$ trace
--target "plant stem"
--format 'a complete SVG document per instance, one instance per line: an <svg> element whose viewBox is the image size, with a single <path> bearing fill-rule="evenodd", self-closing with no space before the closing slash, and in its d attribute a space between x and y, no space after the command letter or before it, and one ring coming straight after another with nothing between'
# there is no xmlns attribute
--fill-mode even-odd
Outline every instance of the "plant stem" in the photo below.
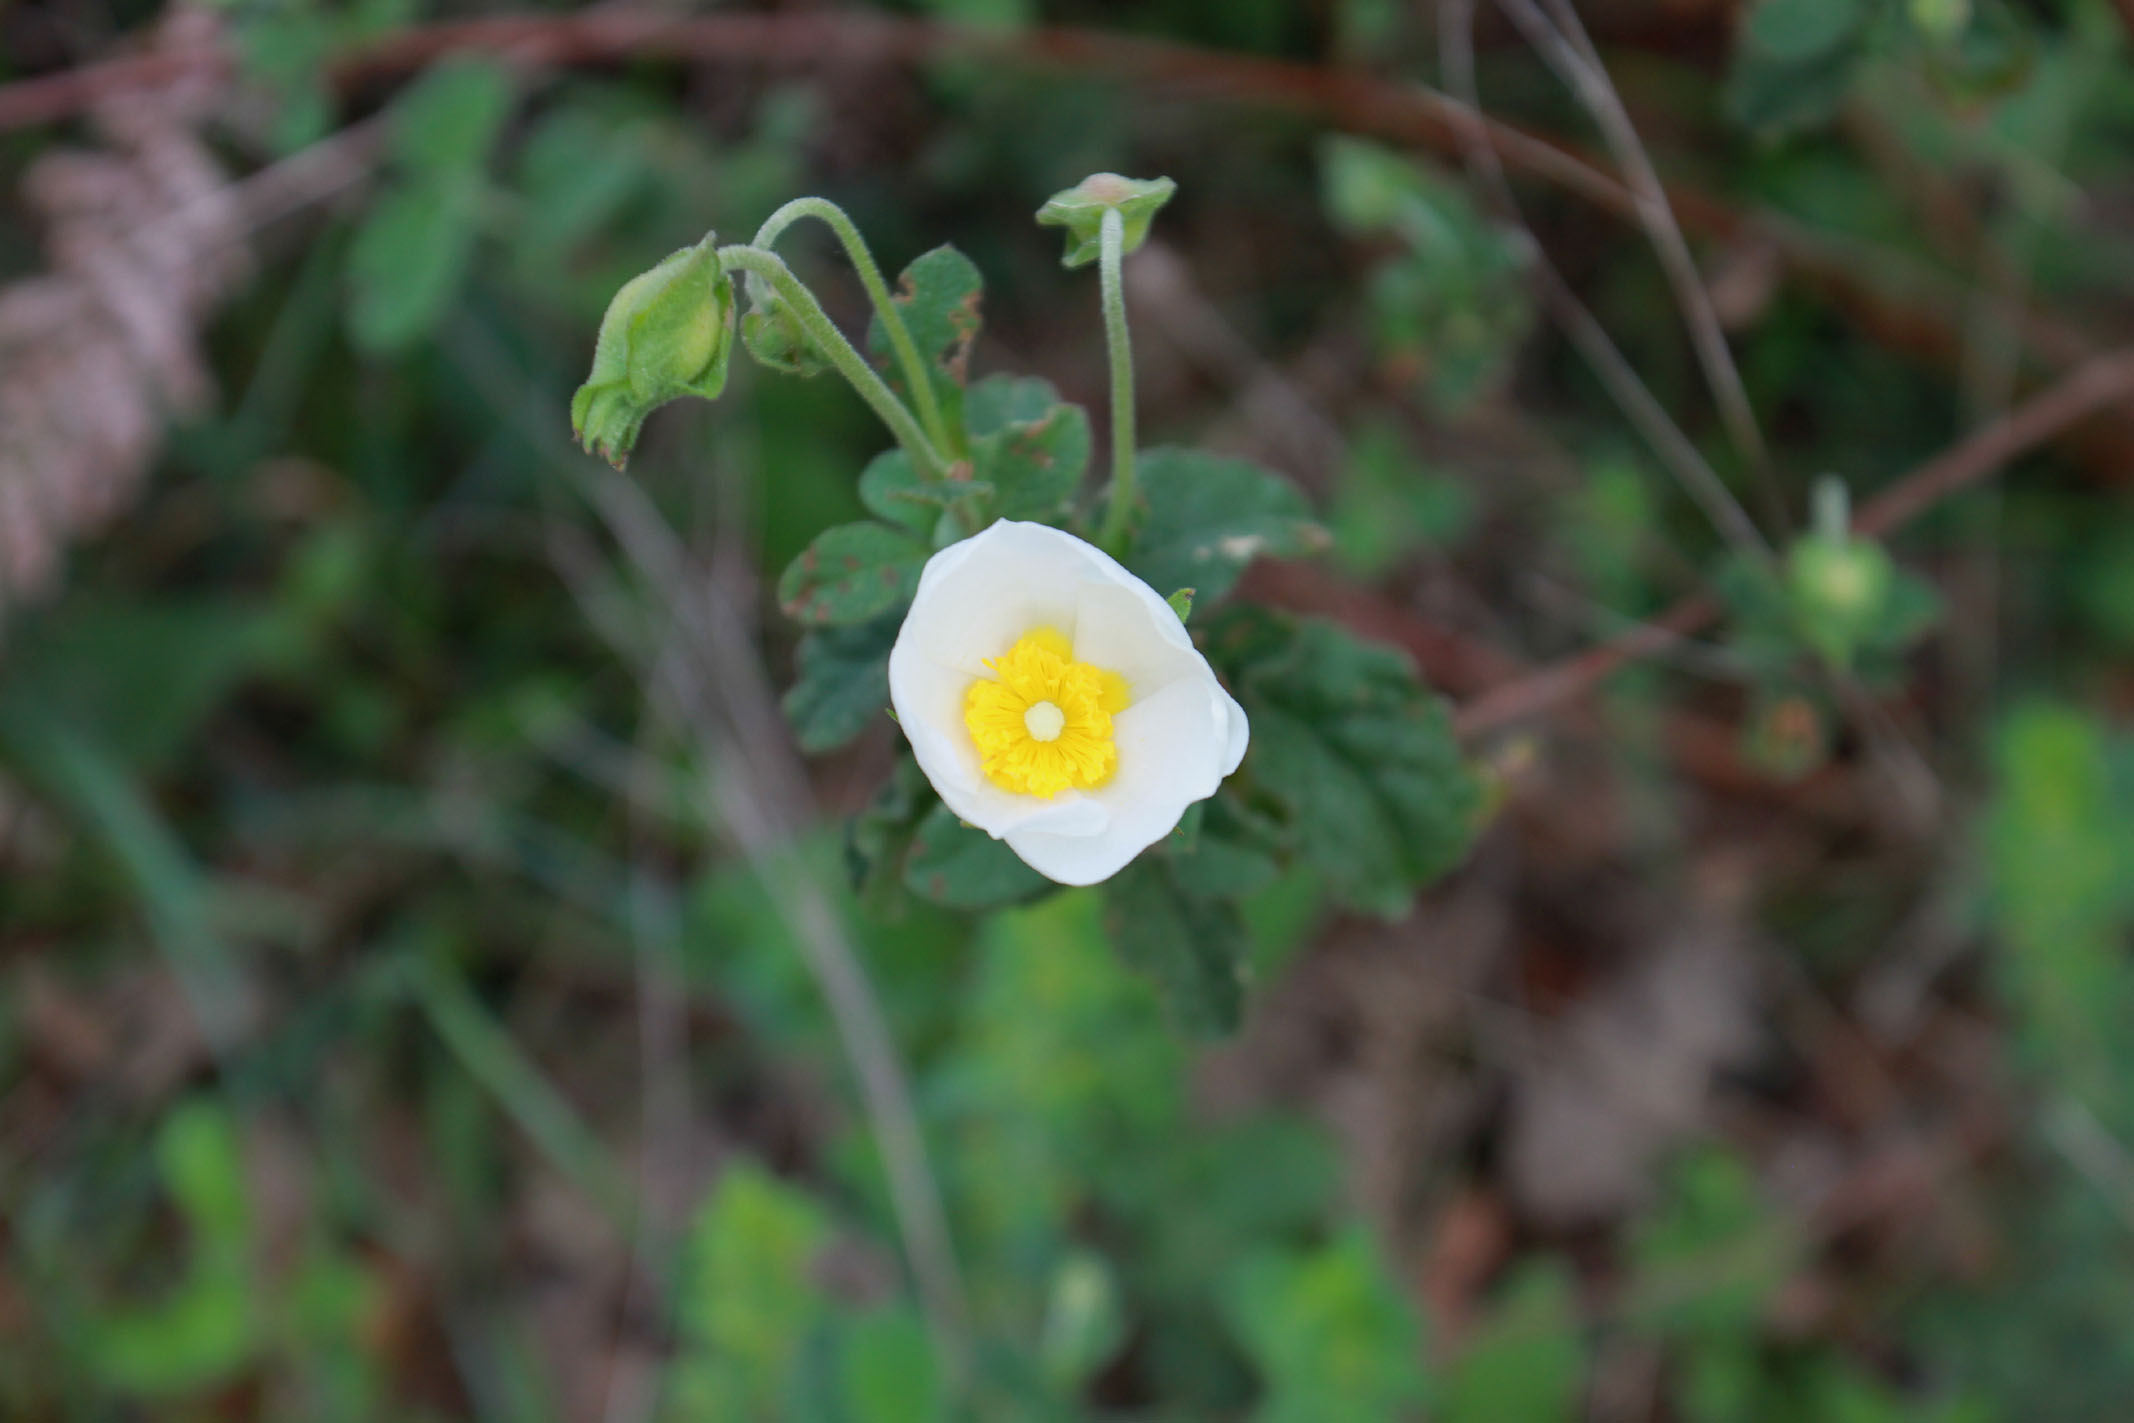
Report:
<svg viewBox="0 0 2134 1423"><path fill-rule="evenodd" d="M810 196L792 200L773 213L760 227L751 245L768 251L786 229L801 219L813 216L828 225L837 236L865 288L905 376L920 423L936 448L947 453L954 448L929 372L863 236L841 207L825 198Z"/></svg>
<svg viewBox="0 0 2134 1423"><path fill-rule="evenodd" d="M946 462L899 398L830 320L815 297L777 255L746 244L718 248L718 257L727 270L742 270L769 282L778 295L792 307L811 340L876 412L924 475L933 479L946 479Z"/></svg>
<svg viewBox="0 0 2134 1423"><path fill-rule="evenodd" d="M1111 379L1111 415L1113 470L1109 503L1100 538L1100 546L1117 556L1123 551L1135 493L1135 416L1133 366L1122 279L1123 245L1123 219L1116 209L1104 213L1100 229L1100 275Z"/></svg>

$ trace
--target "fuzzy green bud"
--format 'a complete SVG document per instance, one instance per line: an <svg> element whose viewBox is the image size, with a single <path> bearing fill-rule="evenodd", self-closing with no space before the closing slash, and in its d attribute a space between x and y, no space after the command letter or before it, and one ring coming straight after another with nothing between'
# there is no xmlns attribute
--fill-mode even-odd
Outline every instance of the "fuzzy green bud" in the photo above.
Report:
<svg viewBox="0 0 2134 1423"><path fill-rule="evenodd" d="M1850 666L1855 653L1883 623L1893 591L1896 570L1887 552L1872 540L1816 533L1799 538L1789 552L1785 571L1789 596L1803 636L1832 665L1841 669Z"/></svg>
<svg viewBox="0 0 2134 1423"><path fill-rule="evenodd" d="M1168 176L1152 180L1136 180L1109 173L1098 173L1048 199L1035 216L1038 224L1066 227L1068 243L1062 264L1069 268L1082 267L1099 258L1102 221L1107 212L1117 210L1122 217L1123 235L1122 254L1133 252L1145 241L1155 213L1167 203L1177 186Z"/></svg>
<svg viewBox="0 0 2134 1423"><path fill-rule="evenodd" d="M751 273L746 282L750 309L740 318L741 337L754 360L765 367L804 378L813 377L829 369L829 363L810 339L797 313L762 279Z"/></svg>
<svg viewBox="0 0 2134 1423"><path fill-rule="evenodd" d="M623 467L647 415L659 406L680 397L717 398L726 383L732 348L736 306L732 283L716 255L712 234L696 246L678 251L623 286L612 300L600 328L591 375L572 398L571 413L574 432L583 447Z"/></svg>

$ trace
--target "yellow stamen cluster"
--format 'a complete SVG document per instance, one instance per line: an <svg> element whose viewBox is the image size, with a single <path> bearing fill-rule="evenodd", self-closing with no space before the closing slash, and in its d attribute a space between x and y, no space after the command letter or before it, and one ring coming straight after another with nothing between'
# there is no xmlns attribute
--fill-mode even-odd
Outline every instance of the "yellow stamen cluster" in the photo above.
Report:
<svg viewBox="0 0 2134 1423"><path fill-rule="evenodd" d="M1002 790L1050 799L1068 788L1089 790L1108 782L1118 763L1111 716L1128 705L1128 687L1119 674L1074 660L1070 641L1054 629L1038 628L1021 637L1005 655L985 663L995 676L974 680L966 694L965 721L980 754L983 773Z"/></svg>

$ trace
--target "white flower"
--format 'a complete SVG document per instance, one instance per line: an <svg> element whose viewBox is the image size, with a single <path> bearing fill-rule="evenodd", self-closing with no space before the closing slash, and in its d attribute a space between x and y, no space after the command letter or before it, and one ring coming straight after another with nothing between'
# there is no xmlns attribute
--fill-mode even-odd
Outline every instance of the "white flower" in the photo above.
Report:
<svg viewBox="0 0 2134 1423"><path fill-rule="evenodd" d="M1084 886L1106 879L1175 827L1187 807L1212 795L1244 757L1248 723L1162 596L1082 539L1045 525L1004 520L930 558L889 660L892 706L922 768L951 812L1006 843L1031 867L1059 883Z"/></svg>

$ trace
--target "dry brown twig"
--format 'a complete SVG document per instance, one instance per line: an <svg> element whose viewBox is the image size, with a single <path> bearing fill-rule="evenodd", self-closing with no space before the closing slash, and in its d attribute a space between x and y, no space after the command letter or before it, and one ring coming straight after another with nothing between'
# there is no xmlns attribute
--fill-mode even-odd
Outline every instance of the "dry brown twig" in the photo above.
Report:
<svg viewBox="0 0 2134 1423"><path fill-rule="evenodd" d="M1856 510L1853 527L1864 536L1883 537L1898 531L1947 497L1990 478L2016 458L2048 442L2078 422L2116 402L2134 400L2134 348L2097 357L1883 490ZM1617 638L1560 662L1521 675L1473 699L1462 708L1456 721L1462 735L1477 736L1532 717L1585 694L1618 668L1655 652L1716 622L1721 610L1713 600L1701 594L1684 598L1656 618Z"/></svg>

